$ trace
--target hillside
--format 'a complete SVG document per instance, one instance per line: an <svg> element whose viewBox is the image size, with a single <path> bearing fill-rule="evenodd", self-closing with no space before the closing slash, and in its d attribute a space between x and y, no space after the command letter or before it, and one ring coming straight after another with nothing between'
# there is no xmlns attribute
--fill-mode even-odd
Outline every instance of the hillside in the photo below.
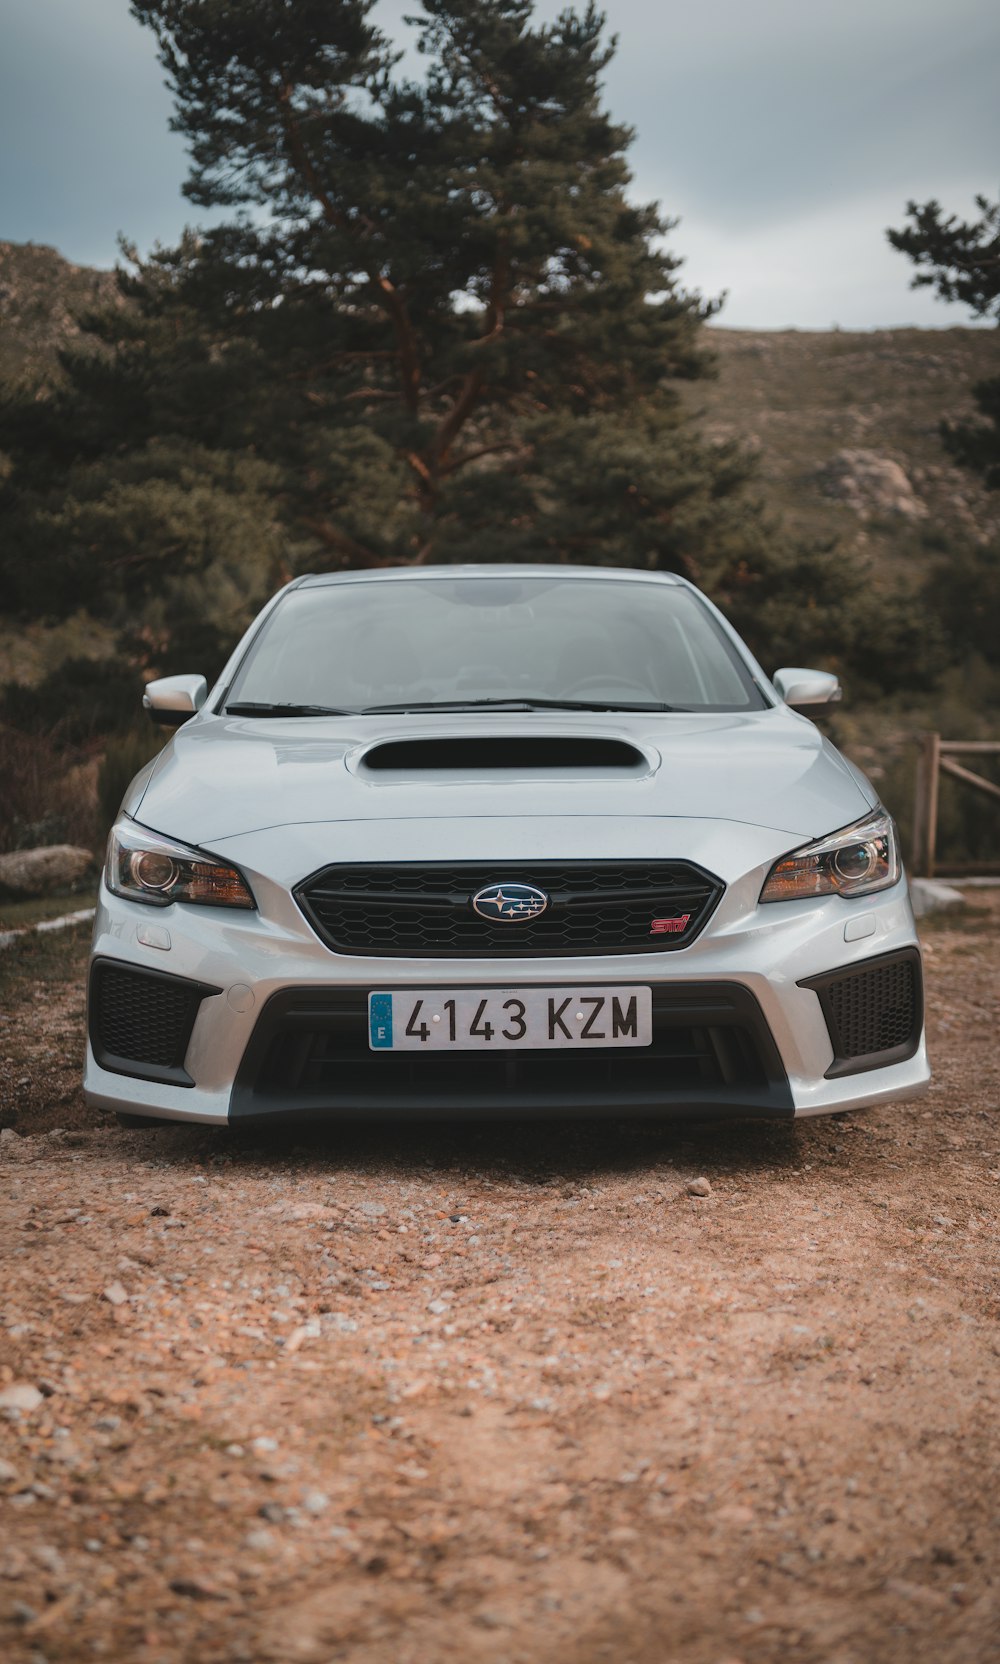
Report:
<svg viewBox="0 0 1000 1664"><path fill-rule="evenodd" d="M900 559L921 558L945 536L980 539L1000 534L1000 494L985 492L972 474L951 464L938 436L940 420L975 414L969 388L979 379L1000 374L1000 331L956 327L937 331L908 329L867 332L753 332L712 326L710 333L717 360L718 379L690 386L686 396L719 437L739 436L759 453L760 490L770 507L806 541L838 539L870 553L889 578Z"/></svg>
<svg viewBox="0 0 1000 1664"><path fill-rule="evenodd" d="M703 413L710 434L740 437L760 455L760 491L770 506L807 540L845 539L878 555L919 552L935 534L978 536L1000 533L1000 500L980 489L974 477L950 465L937 433L942 415L961 416L973 410L968 388L980 377L1000 374L1000 332L957 327L939 330L898 329L865 333L731 330L715 324L707 331L717 362L717 378L684 388L691 408ZM0 242L0 386L24 375L58 375L57 351L79 335L75 317L116 297L114 273L70 264L51 247ZM835 461L846 450L848 462Z"/></svg>
<svg viewBox="0 0 1000 1664"><path fill-rule="evenodd" d="M115 299L117 291L113 272L72 265L53 248L32 244L21 245L0 241L0 385L23 378L47 377L58 373L57 351L79 336L76 316Z"/></svg>

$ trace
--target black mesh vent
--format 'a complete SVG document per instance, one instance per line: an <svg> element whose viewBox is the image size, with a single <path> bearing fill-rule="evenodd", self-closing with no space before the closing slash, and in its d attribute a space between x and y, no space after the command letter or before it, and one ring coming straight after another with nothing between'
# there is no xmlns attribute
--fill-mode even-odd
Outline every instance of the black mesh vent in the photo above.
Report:
<svg viewBox="0 0 1000 1664"><path fill-rule="evenodd" d="M647 1048L506 1052L494 1056L476 1052L427 1055L371 1051L368 1038L368 994L362 989L325 990L289 989L272 996L261 1013L237 1075L231 1110L232 1117L294 1114L378 1113L429 1116L469 1113L517 1113L521 1108L566 1115L669 1109L790 1115L792 1106L786 1074L761 1010L749 990L732 984L653 985L653 1044Z"/></svg>
<svg viewBox="0 0 1000 1664"><path fill-rule="evenodd" d="M917 949L909 949L806 981L801 985L815 989L821 1001L835 1055L828 1077L857 1072L905 1060L916 1052L923 1023L923 1003L920 958Z"/></svg>
<svg viewBox="0 0 1000 1664"><path fill-rule="evenodd" d="M383 866L332 866L311 877L296 891L297 902L326 945L341 953L386 956L499 958L672 951L686 946L702 930L725 888L719 880L688 862L622 863L502 862ZM499 923L482 918L472 910L471 899L485 885L505 882L535 885L549 896L549 905L539 917L519 924ZM682 928L653 930L654 919L678 925L686 918Z"/></svg>
<svg viewBox="0 0 1000 1664"><path fill-rule="evenodd" d="M164 973L142 971L99 960L92 970L89 1001L89 1030L97 1063L110 1071L185 1085L194 1084L182 1066L201 999L219 990Z"/></svg>

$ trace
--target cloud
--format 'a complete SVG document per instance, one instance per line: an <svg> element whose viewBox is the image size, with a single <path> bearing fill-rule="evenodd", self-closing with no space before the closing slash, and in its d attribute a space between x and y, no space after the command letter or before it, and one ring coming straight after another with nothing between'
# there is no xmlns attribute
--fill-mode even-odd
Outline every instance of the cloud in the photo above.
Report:
<svg viewBox="0 0 1000 1664"><path fill-rule="evenodd" d="M927 195L926 178L944 174L984 189L996 186L995 163L1000 147L1000 102L996 95L996 66L1000 58L1000 11L966 0L948 8L939 0L884 0L871 12L851 0L829 9L777 0L748 7L729 0L705 0L678 40L670 41L672 9L651 11L649 24L630 23L636 0L616 0L611 15L623 31L619 54L608 73L608 102L638 129L633 159L637 190L674 208L676 202L697 203L699 212L745 226L778 224L795 208L809 217L817 208L883 183L905 197Z"/></svg>
<svg viewBox="0 0 1000 1664"><path fill-rule="evenodd" d="M687 280L704 291L731 290L725 321L750 327L860 325L912 320L931 325L964 322L960 311L908 290L909 266L884 245L884 226L903 223L906 199L934 196L965 213L976 191L996 193L1000 110L995 88L1000 49L1000 11L992 0L844 0L831 7L800 0L719 0L670 5L660 0L605 0L610 28L621 35L618 54L607 72L607 102L614 115L636 127L634 194L683 217L670 245L687 259ZM0 237L53 243L75 261L110 265L119 230L147 248L157 239L170 243L197 214L179 193L186 170L183 142L168 130L170 105L151 34L134 22L122 0L7 0L0 78ZM401 20L417 0L381 0L375 13L393 39L403 41ZM539 15L553 17L564 0L540 0Z"/></svg>
<svg viewBox="0 0 1000 1664"><path fill-rule="evenodd" d="M173 239L188 216L179 191L186 169L183 143L167 130L171 109L151 35L131 19L124 0L45 0L7 0L0 74L0 238L52 243L77 263L112 264L119 231L148 246L157 236Z"/></svg>
<svg viewBox="0 0 1000 1664"><path fill-rule="evenodd" d="M887 244L884 227L903 222L899 197L885 190L870 191L764 227L749 227L705 220L692 213L671 239L685 255L682 281L707 296L729 290L720 321L724 326L746 328L860 329L912 325L927 327L966 325L974 321L963 308L943 305L928 289L911 290L912 264ZM939 191L943 199L965 208L958 184L944 180Z"/></svg>

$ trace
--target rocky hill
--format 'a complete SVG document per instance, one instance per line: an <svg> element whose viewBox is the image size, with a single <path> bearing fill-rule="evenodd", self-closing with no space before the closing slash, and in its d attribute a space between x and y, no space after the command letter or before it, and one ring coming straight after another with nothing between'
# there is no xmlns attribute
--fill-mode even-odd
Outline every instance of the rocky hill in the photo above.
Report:
<svg viewBox="0 0 1000 1664"><path fill-rule="evenodd" d="M715 381L695 383L685 390L689 403L703 414L710 434L740 437L760 454L760 490L770 507L807 540L845 540L885 559L890 575L897 557L913 558L945 536L987 537L1000 533L1000 495L982 492L973 476L950 465L937 433L941 417L967 415L972 409L969 388L980 377L1000 374L1000 331L956 327L938 330L898 329L863 333L731 330L716 324L708 331L719 371ZM26 375L58 375L57 349L78 336L77 315L117 297L113 273L70 264L51 247L0 242L0 383Z"/></svg>
<svg viewBox="0 0 1000 1664"><path fill-rule="evenodd" d="M937 330L902 329L865 332L755 332L711 326L710 335L717 359L718 379L689 386L687 397L717 436L739 436L759 453L760 490L770 507L806 541L835 539L871 553L884 580L896 580L902 560L910 563L941 547L942 539L984 540L1000 535L1000 494L983 491L974 475L952 465L940 441L940 420L975 414L969 388L979 379L1000 375L1000 331L959 327Z"/></svg>
<svg viewBox="0 0 1000 1664"><path fill-rule="evenodd" d="M118 297L113 273L70 264L54 248L33 244L21 245L0 241L0 384L58 373L57 351L80 335L76 318L89 309L109 303Z"/></svg>

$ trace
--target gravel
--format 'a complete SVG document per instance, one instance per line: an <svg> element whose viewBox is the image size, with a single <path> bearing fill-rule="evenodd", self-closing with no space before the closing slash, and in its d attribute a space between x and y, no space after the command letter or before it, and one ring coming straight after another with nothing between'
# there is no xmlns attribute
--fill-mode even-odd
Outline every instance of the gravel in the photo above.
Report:
<svg viewBox="0 0 1000 1664"><path fill-rule="evenodd" d="M15 995L0 1050L0 1113L16 1101L19 1137L3 1140L0 1233L5 1249L0 1400L0 1654L11 1664L128 1660L130 1664L436 1664L453 1654L476 1664L926 1664L992 1664L997 1654L998 1322L995 1276L1000 1086L996 1040L1000 897L985 893L967 913L926 926L935 1087L924 1100L828 1121L738 1126L640 1123L335 1129L231 1142L223 1130L123 1132L81 1104L76 1083L82 1016L82 942L60 938L73 975Z"/></svg>

